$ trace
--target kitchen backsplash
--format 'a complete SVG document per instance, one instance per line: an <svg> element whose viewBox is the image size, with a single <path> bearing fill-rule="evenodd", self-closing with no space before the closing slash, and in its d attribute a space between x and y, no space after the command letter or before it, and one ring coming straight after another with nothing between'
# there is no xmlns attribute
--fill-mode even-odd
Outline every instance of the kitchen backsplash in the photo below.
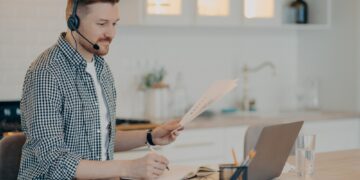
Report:
<svg viewBox="0 0 360 180"><path fill-rule="evenodd" d="M271 69L265 69L253 74L249 73L249 86L250 96L256 98L258 109L264 111L275 111L281 109L292 109L296 107L295 97L297 82L297 61L296 57L297 49L297 43L296 34L291 31L274 30L274 31L263 30L252 32L251 30L211 28L171 28L157 27L143 28L139 27L135 28L128 27L124 28L120 27L119 32L112 45L112 50L107 58L113 70L117 85L119 96L118 100L119 108L119 112L130 112L132 97L127 94L133 87L129 86L130 82L134 79L131 74L135 71L128 71L135 68L137 63L144 64L151 62L160 66L164 66L168 73L167 80L172 86L174 84L176 75L179 71L183 75L183 79L191 100L195 101L201 94L213 81L221 79L239 78L239 86L237 90L231 94L225 97L225 101L218 102L213 108L218 110L232 105L234 96L240 98L242 94L243 77L241 71L244 64L253 67L258 65L265 61L270 61L276 66L276 74L274 77Z"/></svg>

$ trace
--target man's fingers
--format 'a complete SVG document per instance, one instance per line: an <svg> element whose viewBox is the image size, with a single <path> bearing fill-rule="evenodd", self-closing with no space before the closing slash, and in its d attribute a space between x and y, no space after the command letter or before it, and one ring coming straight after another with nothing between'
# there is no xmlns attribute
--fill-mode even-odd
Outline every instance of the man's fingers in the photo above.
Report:
<svg viewBox="0 0 360 180"><path fill-rule="evenodd" d="M160 155L158 159L156 161L160 163L165 165L166 166L167 166L169 162L168 159L163 156Z"/></svg>
<svg viewBox="0 0 360 180"><path fill-rule="evenodd" d="M182 126L176 131L180 131L184 130L184 127Z"/></svg>
<svg viewBox="0 0 360 180"><path fill-rule="evenodd" d="M183 125L182 127L181 125L180 127L172 131L172 134L176 136L178 136L180 134L179 131L183 131L184 129Z"/></svg>
<svg viewBox="0 0 360 180"><path fill-rule="evenodd" d="M161 176L165 170L167 166L168 165L161 161L157 161L152 165L153 169L153 174L158 175L156 176Z"/></svg>
<svg viewBox="0 0 360 180"><path fill-rule="evenodd" d="M180 129L182 127L181 124L180 124L176 122L177 123L173 122L175 123L170 123L165 125L164 127L166 127L166 129L171 130Z"/></svg>

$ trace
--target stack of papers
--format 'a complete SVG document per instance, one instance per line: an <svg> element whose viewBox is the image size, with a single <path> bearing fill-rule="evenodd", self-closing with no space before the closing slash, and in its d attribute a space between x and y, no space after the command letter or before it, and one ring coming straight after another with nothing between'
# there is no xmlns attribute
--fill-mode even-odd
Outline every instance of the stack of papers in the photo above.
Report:
<svg viewBox="0 0 360 180"><path fill-rule="evenodd" d="M212 104L234 89L237 85L237 80L224 80L213 83L209 88L202 96L191 108L182 118L181 122L179 123L183 126L190 122L198 116L203 112Z"/></svg>

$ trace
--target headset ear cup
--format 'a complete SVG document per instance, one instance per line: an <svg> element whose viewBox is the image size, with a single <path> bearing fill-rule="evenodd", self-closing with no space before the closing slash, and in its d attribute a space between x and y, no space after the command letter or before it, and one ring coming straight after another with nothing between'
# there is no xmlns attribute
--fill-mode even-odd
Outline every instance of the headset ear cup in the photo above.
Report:
<svg viewBox="0 0 360 180"><path fill-rule="evenodd" d="M67 23L68 27L71 31L75 31L78 30L80 24L80 20L77 15L73 16L75 15L71 15L68 19Z"/></svg>

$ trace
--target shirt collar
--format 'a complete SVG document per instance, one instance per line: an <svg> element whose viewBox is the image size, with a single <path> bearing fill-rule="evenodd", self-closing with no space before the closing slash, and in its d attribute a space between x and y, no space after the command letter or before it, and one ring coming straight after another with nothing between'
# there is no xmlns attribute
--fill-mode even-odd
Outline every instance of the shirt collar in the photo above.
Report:
<svg viewBox="0 0 360 180"><path fill-rule="evenodd" d="M57 42L57 45L60 49L65 55L68 60L72 63L78 66L81 66L79 65L86 67L87 64L85 60L80 53L77 52L70 44L70 43L65 40L65 37L66 33L64 32L62 33L61 33L59 38ZM102 67L104 63L104 59L101 57L95 54L93 59L95 62L95 66L99 65Z"/></svg>

